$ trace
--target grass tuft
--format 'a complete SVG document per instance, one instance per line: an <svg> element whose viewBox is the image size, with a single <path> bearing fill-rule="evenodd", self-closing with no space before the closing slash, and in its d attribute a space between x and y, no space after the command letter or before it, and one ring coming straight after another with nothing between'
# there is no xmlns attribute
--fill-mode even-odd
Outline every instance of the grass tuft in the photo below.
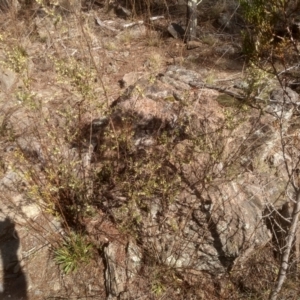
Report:
<svg viewBox="0 0 300 300"><path fill-rule="evenodd" d="M89 263L92 257L92 244L88 242L86 238L81 234L71 233L64 241L54 252L54 259L57 264L61 266L62 270L67 274L71 272L76 272L80 265Z"/></svg>

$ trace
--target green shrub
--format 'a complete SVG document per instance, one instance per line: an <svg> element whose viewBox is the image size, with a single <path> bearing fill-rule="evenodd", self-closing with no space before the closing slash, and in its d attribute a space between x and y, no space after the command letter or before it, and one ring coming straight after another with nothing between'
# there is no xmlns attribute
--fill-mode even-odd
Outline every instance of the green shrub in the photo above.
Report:
<svg viewBox="0 0 300 300"><path fill-rule="evenodd" d="M260 0L240 0L242 14L247 25L247 30L244 30L242 34L243 36L243 50L245 54L256 58L261 56L265 54L269 54L270 49L273 45L272 43L276 34L276 27L280 24L281 16L284 16L285 12L285 1L280 2L275 0L268 1Z"/></svg>

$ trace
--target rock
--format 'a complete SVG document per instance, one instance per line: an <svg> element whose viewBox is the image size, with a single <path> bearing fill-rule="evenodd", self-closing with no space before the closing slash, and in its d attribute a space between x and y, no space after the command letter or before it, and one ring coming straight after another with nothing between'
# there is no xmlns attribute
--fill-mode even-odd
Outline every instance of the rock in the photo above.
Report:
<svg viewBox="0 0 300 300"><path fill-rule="evenodd" d="M129 279L134 278L138 273L142 265L142 254L140 249L136 244L131 241L128 243L127 250L127 268L126 266L127 278Z"/></svg>
<svg viewBox="0 0 300 300"><path fill-rule="evenodd" d="M116 38L124 41L132 39L137 39L143 37L147 34L147 30L148 30L145 25L141 24L137 24L137 25L131 27L124 30L117 35Z"/></svg>
<svg viewBox="0 0 300 300"><path fill-rule="evenodd" d="M288 87L284 88L286 89L279 88L281 89L273 89L270 93L270 101L271 105L273 103L287 104L291 103L295 104L299 103L299 94Z"/></svg>
<svg viewBox="0 0 300 300"><path fill-rule="evenodd" d="M263 216L261 208L265 206L263 199L256 203L251 201L254 195L253 190L244 188L249 179L247 177L229 183L217 181L215 184L210 184L207 194L201 194L205 202L213 205L209 214L211 222L210 227L215 243L216 249L219 254L219 259L224 266L230 265L235 259L246 260L245 252L251 253L254 250L267 244L272 237L266 226L262 221Z"/></svg>
<svg viewBox="0 0 300 300"><path fill-rule="evenodd" d="M35 160L41 163L42 163L46 160L45 159L40 141L38 141L36 137L32 136L22 136L17 139L17 144L20 149L25 156L30 160L34 161Z"/></svg>
<svg viewBox="0 0 300 300"><path fill-rule="evenodd" d="M21 208L21 210L25 220L30 220L30 219L34 220L41 212L41 208L35 203L30 203L32 204L23 205Z"/></svg>
<svg viewBox="0 0 300 300"><path fill-rule="evenodd" d="M115 194L113 208L105 204L115 220L124 221L133 214L138 221L135 233L143 247L149 251L153 250L152 256L158 263L172 268L185 269L192 269L196 272L207 272L213 275L220 275L237 266L244 264L256 250L265 246L273 238L265 222L264 210L270 204L280 209L286 200L284 196L288 179L281 147L281 135L274 123L278 121L278 113L266 113L262 115L256 110L252 110L241 119L232 131L226 129L228 118L216 100L219 92L205 89L194 90L195 86L201 87L202 77L199 73L174 65L150 80L147 74L128 74L127 81L131 83L123 95L112 104L113 111L110 117L116 128L130 127L132 142L132 156L141 147L148 153L160 153L164 148L157 143L160 132L168 133L171 138L175 129L178 137L167 141L172 144L169 161L170 167L168 181L175 174L180 175L174 186L180 187L178 192L169 203L154 192L147 192L147 198L141 191L136 202L129 203L125 194L122 198ZM123 248L118 252L131 256L126 265L127 274L114 270L110 272L121 278L117 283L110 278L111 295L117 297L124 293L124 298L129 289L125 287L124 276L130 281L134 282L142 261L141 254L133 255L131 249L137 247L133 244L127 248L127 254ZM285 94L279 91L271 93L271 100L267 110L276 102L276 106L286 105ZM284 130L288 130L293 111L292 107L285 109L283 123ZM289 104L298 102L298 94L288 89ZM222 151L218 159L214 159L210 151L217 151L219 146ZM206 136L213 150L206 149L207 143L202 141L200 136ZM194 135L199 138L195 147L195 139L189 136ZM288 157L287 162L292 163L292 157ZM168 163L163 169L168 169Z"/></svg>
<svg viewBox="0 0 300 300"><path fill-rule="evenodd" d="M10 197L7 193L7 202L2 202L1 204L2 208L2 212L6 217L10 217L14 220L21 224L26 224L29 220L34 219L41 213L41 209L39 205L33 202L28 201L28 199L26 199L24 195L20 194L10 195ZM3 218L0 218L0 222L1 220ZM13 206L13 211L12 209Z"/></svg>
<svg viewBox="0 0 300 300"><path fill-rule="evenodd" d="M175 65L167 68L166 72L164 77L167 77L175 79L178 82L182 82L189 85L191 83L194 82L198 82L198 83L202 81L201 75L198 73L192 70L189 70L179 66ZM172 84L176 89L177 84ZM189 90L191 87L189 86Z"/></svg>
<svg viewBox="0 0 300 300"><path fill-rule="evenodd" d="M22 86L22 83L18 76L15 72L10 69L6 69L0 68L0 90L6 92L12 89L13 88L17 88Z"/></svg>
<svg viewBox="0 0 300 300"><path fill-rule="evenodd" d="M197 271L206 271L212 274L219 275L238 262L241 263L249 258L255 249L262 247L270 240L271 235L263 221L262 212L263 203L261 198L258 205L248 200L254 197L253 192L242 190L246 182L237 183L215 182L215 187L211 182L208 192L201 195L203 206L196 197L189 193L183 193L177 197L176 205L163 212L158 200L152 199L149 210L151 214L141 222L141 233L144 247L154 247L157 255L162 263L173 268L191 268ZM160 223L159 215L164 215L164 225ZM194 207L192 217L188 217L191 207ZM180 219L185 220L184 227L180 224ZM183 230L180 236L175 232ZM205 235L205 242L201 239Z"/></svg>
<svg viewBox="0 0 300 300"><path fill-rule="evenodd" d="M183 39L185 34L185 32L184 28L180 25L176 23L171 23L168 27L167 29L171 36L175 38L176 39Z"/></svg>
<svg viewBox="0 0 300 300"><path fill-rule="evenodd" d="M19 190L21 185L22 185L22 179L20 176L20 175L15 172L10 170L11 171L6 172L4 176L0 181L0 185L2 192L5 188L5 190L12 191L17 191Z"/></svg>
<svg viewBox="0 0 300 300"><path fill-rule="evenodd" d="M215 53L216 53L223 56L228 57L229 57L238 53L240 50L236 48L232 45L228 44L229 45L224 45L215 47L214 49Z"/></svg>
<svg viewBox="0 0 300 300"><path fill-rule="evenodd" d="M111 62L107 65L106 70L106 72L107 74L116 73L118 72L119 68L117 64L113 62Z"/></svg>
<svg viewBox="0 0 300 300"><path fill-rule="evenodd" d="M43 291L39 290L35 290L34 293L35 296L42 297L43 293Z"/></svg>
<svg viewBox="0 0 300 300"><path fill-rule="evenodd" d="M131 72L126 74L125 74L120 82L121 87L126 87L126 88L136 83L141 77L145 76L145 73L141 72Z"/></svg>
<svg viewBox="0 0 300 300"><path fill-rule="evenodd" d="M287 154L283 155L283 153L279 152L280 153L276 152L271 156L269 157L269 161L271 164L273 166L277 168L284 165L286 159L290 164L292 161L291 157Z"/></svg>
<svg viewBox="0 0 300 300"><path fill-rule="evenodd" d="M116 242L109 243L107 247L106 246L104 252L105 262L107 267L105 273L105 278L107 291L108 295L108 299L132 299L132 295L139 295L141 291L137 290L136 283L137 276L142 265L142 253L140 249L133 241L129 241L127 247L126 247L120 243Z"/></svg>
<svg viewBox="0 0 300 300"><path fill-rule="evenodd" d="M197 41L188 41L187 44L187 49L191 50L192 49L198 48L202 46L202 43Z"/></svg>
<svg viewBox="0 0 300 300"><path fill-rule="evenodd" d="M108 299L113 299L113 297L117 297L125 290L126 286L127 277L126 272L126 260L125 247L117 242L113 242L108 244L104 249L104 255L106 263L105 278L105 283L107 292L110 298Z"/></svg>

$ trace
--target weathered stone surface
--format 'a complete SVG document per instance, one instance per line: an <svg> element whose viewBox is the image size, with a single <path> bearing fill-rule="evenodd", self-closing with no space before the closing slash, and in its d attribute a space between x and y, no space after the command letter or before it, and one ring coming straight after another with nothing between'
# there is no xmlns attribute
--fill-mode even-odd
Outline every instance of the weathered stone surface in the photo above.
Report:
<svg viewBox="0 0 300 300"><path fill-rule="evenodd" d="M127 276L128 279L134 278L138 273L142 265L142 254L141 250L136 244L131 241L129 241L127 248L127 264L126 268Z"/></svg>
<svg viewBox="0 0 300 300"><path fill-rule="evenodd" d="M105 262L106 266L105 277L106 286L108 297L108 299L132 299L133 296L143 295L142 291L139 290L136 285L136 279L139 272L142 266L142 261L143 257L141 249L132 241L129 241L126 245L116 242L109 243L107 247L105 247L104 254Z"/></svg>
<svg viewBox="0 0 300 300"><path fill-rule="evenodd" d="M13 71L9 69L4 69L0 68L0 90L6 92L13 88L17 88L20 86L22 86L21 82L17 74Z"/></svg>
<svg viewBox="0 0 300 300"><path fill-rule="evenodd" d="M113 299L118 296L121 292L125 291L127 278L126 273L126 260L125 247L121 244L117 242L113 242L108 244L108 246L104 248L104 255L107 266L105 273L106 285L106 289L109 296L109 299Z"/></svg>
<svg viewBox="0 0 300 300"><path fill-rule="evenodd" d="M270 94L270 103L292 103L297 104L299 101L299 94L291 89L291 88L288 87L284 89L273 89Z"/></svg>
<svg viewBox="0 0 300 300"><path fill-rule="evenodd" d="M10 194L8 193L6 197L6 202L2 201L1 202L1 207L0 221L1 221L7 217L9 217L13 220L18 222L20 224L26 224L29 220L34 219L41 213L41 208L38 204L33 202L34 201L29 201L21 194ZM3 188L2 191L4 191ZM12 209L13 206L13 211Z"/></svg>
<svg viewBox="0 0 300 300"><path fill-rule="evenodd" d="M284 89L273 89L270 94L270 98L268 107L267 107L266 111L270 113L278 119L281 118L285 121L285 125L283 129L283 130L287 130L287 128L289 125L287 122L291 119L293 112L294 107L299 107L300 102L299 101L299 94L288 87L283 90Z"/></svg>
<svg viewBox="0 0 300 300"><path fill-rule="evenodd" d="M145 76L146 75L142 72L131 72L126 74L125 74L120 82L121 86L121 87L125 87L127 88L132 85L136 83L140 78Z"/></svg>
<svg viewBox="0 0 300 300"><path fill-rule="evenodd" d="M16 173L16 172L9 170L3 177L0 181L0 185L2 190L17 191L22 183L22 179L19 174Z"/></svg>
<svg viewBox="0 0 300 300"><path fill-rule="evenodd" d="M214 48L215 53L220 54L218 55L222 55L222 57L231 56L238 53L240 50L232 45L226 45L222 46L218 46Z"/></svg>
<svg viewBox="0 0 300 300"><path fill-rule="evenodd" d="M210 213L211 227L219 244L216 248L221 255L221 259L234 259L243 255L243 252L252 250L258 247L262 247L270 240L271 236L265 225L262 221L262 212L261 208L265 205L263 202L259 203L252 201L253 193L250 189L244 189L243 186L246 185L249 178L240 178L236 181L228 182L216 182L210 185L206 195L202 194L206 203L211 203L212 207Z"/></svg>
<svg viewBox="0 0 300 300"><path fill-rule="evenodd" d="M117 114L136 116L130 120L134 133L132 137L135 141L143 135L151 140L161 126L170 131L174 128L180 129L185 132L183 119L187 120L190 132L212 132L208 139L216 147L222 147L222 159L213 161L208 147L195 152L195 147L188 134L175 142L170 162L181 178L180 184L181 190L172 204L162 203L160 198L153 196L150 201L145 201L146 210L132 203L130 208L123 206L110 208L113 215L117 220L123 220L131 209L139 219L138 234L144 248L155 249L155 257L159 263L175 268L190 268L196 271L206 271L212 274L221 274L239 264L243 264L255 251L268 243L272 236L266 225L264 210L269 205L280 208L286 201L283 193L288 176L283 163L284 159L282 152L280 131L274 124L282 116L284 132L289 129L289 123L293 115L293 106L282 108L288 100L293 103L298 103L298 93L288 90L288 98L284 100L284 93L271 93L271 101L265 108L266 113L261 116L259 111L253 110L232 130L224 129L228 121L223 109L219 106L216 100L217 92L210 91L210 97L205 98L205 89L196 91L191 87L202 81L201 75L196 72L172 65L163 74L159 74L150 84L147 78L138 79L124 95L114 103L113 120L117 120ZM274 113L272 99L280 106L283 114ZM150 121L154 118L160 125L151 131ZM184 109L178 110L180 101L190 101ZM149 147L156 148L155 137ZM125 287L121 284L120 288L114 289L119 292ZM223 134L213 135L221 129ZM292 157L285 158L292 164ZM180 126L177 121L180 116ZM127 278L131 278L127 272ZM127 201L123 198L122 203ZM189 159L185 162L187 155ZM208 175L210 179L206 182Z"/></svg>

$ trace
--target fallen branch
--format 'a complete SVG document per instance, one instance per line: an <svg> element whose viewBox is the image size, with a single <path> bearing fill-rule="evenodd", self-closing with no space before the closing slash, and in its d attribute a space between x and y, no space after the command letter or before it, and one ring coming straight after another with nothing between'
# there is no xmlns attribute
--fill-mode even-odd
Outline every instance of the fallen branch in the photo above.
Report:
<svg viewBox="0 0 300 300"><path fill-rule="evenodd" d="M103 22L97 17L95 17L96 24L100 26L101 27L114 32L117 33L121 32L120 31L120 30L117 29L108 25L107 25Z"/></svg>
<svg viewBox="0 0 300 300"><path fill-rule="evenodd" d="M133 22L128 24L124 24L122 27L126 29L127 28L132 27L136 25L140 25L144 24L144 21L136 21L138 22ZM161 19L165 18L163 17L165 16L156 16L154 17L150 17L149 20L151 21L155 21Z"/></svg>
<svg viewBox="0 0 300 300"><path fill-rule="evenodd" d="M120 30L106 24L97 17L95 17L96 24L100 26L101 27L114 32L119 33L120 31ZM124 24L120 26L121 30L123 30L137 25L141 25L145 23L145 22L141 20L141 21L134 22L126 24ZM165 18L163 17L165 16L155 16L149 18L150 21L154 21Z"/></svg>
<svg viewBox="0 0 300 300"><path fill-rule="evenodd" d="M145 22L143 21L136 21L138 22L134 22L122 25L122 26L124 29L132 27L137 25L141 25Z"/></svg>

